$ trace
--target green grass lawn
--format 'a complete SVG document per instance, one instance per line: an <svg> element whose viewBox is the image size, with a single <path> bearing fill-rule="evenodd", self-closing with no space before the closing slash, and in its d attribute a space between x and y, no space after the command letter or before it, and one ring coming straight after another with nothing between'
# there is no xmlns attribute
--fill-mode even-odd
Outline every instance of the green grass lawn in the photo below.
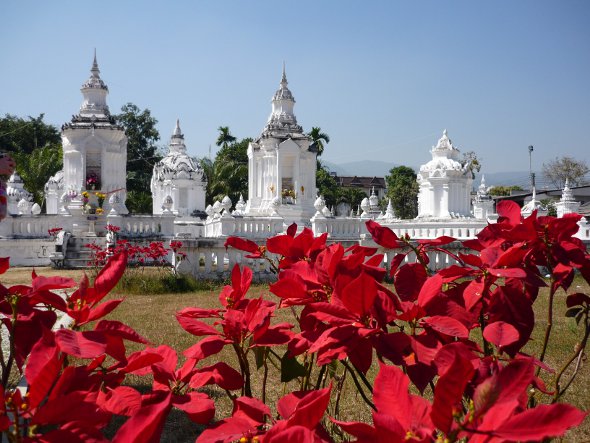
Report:
<svg viewBox="0 0 590 443"><path fill-rule="evenodd" d="M128 294L117 289L108 297L115 298L125 297L125 301L108 318L126 323L149 340L153 346L166 344L181 352L196 342L198 338L186 333L179 325L175 318L175 313L185 307L196 306L206 308L219 307L218 295L222 285L203 285L205 289L184 293L162 293L155 295ZM546 361L552 368L558 368L572 352L580 337L573 319L565 317L565 294L561 291L556 297L553 330ZM351 382L345 384L339 406L339 419L371 422L371 413ZM199 426L192 424L180 411L171 414L166 425L162 442L192 442L200 430ZM577 379L563 399L586 411L590 409L590 371L585 357L582 362ZM546 323L548 291L544 288L535 304L536 327L531 340L523 351L539 355ZM298 383L292 382L287 385L281 383L276 370L271 367L267 403L272 404L286 392L298 389ZM223 391L212 388L207 391L216 403L216 419L227 417L231 412L231 404ZM568 434L563 440L569 442L590 442L590 419L586 419L582 426ZM12 269L0 279L5 284L26 283L30 277L30 270ZM221 360L238 369L237 360L229 346L220 353L201 364L208 365ZM126 383L143 391L148 390L152 380L144 377L132 377ZM254 285L249 292L250 297L264 296L273 299L266 285ZM262 385L262 371L256 372L253 365L253 394L259 396ZM590 292L588 285L581 279L576 278L569 292ZM293 321L290 309L278 310L279 321ZM64 275L64 271L44 270L37 271L42 275ZM81 271L67 271L69 277L78 278ZM120 422L114 424L107 432L112 435ZM140 349L137 345L130 342L129 351ZM373 379L376 374L376 368L372 368L368 378ZM544 375L545 382L550 382L552 375ZM540 401L548 401L547 396L541 396ZM328 412L334 413L333 403ZM433 395L427 388L426 396Z"/></svg>

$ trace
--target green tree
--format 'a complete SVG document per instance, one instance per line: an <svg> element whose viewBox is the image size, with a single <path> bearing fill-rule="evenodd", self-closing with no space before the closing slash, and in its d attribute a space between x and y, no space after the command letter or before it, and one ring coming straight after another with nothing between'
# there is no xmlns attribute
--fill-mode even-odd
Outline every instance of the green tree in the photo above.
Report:
<svg viewBox="0 0 590 443"><path fill-rule="evenodd" d="M331 208L335 206L338 202L339 194L339 188L335 178L332 175L327 168L322 165L320 161L317 162L316 181L316 187L319 194L323 196L327 206Z"/></svg>
<svg viewBox="0 0 590 443"><path fill-rule="evenodd" d="M231 134L228 126L219 126L218 129L219 133L218 137L216 141L216 145L223 148L227 148L229 144L234 142L237 140L236 137Z"/></svg>
<svg viewBox="0 0 590 443"><path fill-rule="evenodd" d="M241 193L246 200L248 197L248 165L247 148L252 139L246 138L239 141L227 142L222 146L213 162L209 159L205 158L200 161L208 181L206 199L207 204L211 204L216 200L221 201L226 194L231 200L235 204L238 200Z"/></svg>
<svg viewBox="0 0 590 443"><path fill-rule="evenodd" d="M47 145L41 148L34 149L31 153L21 152L13 152L12 155L16 163L16 169L23 180L26 189L32 193L34 201L42 206L44 199L44 187L49 178L62 168L62 148L59 143L54 145Z"/></svg>
<svg viewBox="0 0 590 443"><path fill-rule="evenodd" d="M0 151L11 152L21 152L29 154L33 152L33 150L47 146L52 146L61 145L61 136L58 128L52 125L43 123L44 113L35 118L30 116L26 119L12 115L6 113L5 117L0 118Z"/></svg>
<svg viewBox="0 0 590 443"><path fill-rule="evenodd" d="M581 160L577 160L571 157L565 156L543 164L543 173L557 188L561 189L565 186L565 182L569 179L569 184L572 186L577 186L581 184L585 176L590 170L585 162Z"/></svg>
<svg viewBox="0 0 590 443"><path fill-rule="evenodd" d="M317 155L318 157L322 155L325 147L324 143L326 144L330 142L330 138L328 134L321 132L321 127L312 127L312 128L308 135L312 140L311 146L315 146L315 150L317 151Z"/></svg>
<svg viewBox="0 0 590 443"><path fill-rule="evenodd" d="M416 179L416 174L412 168L405 166L399 166L391 169L389 174L385 178L387 185L387 198L391 199L392 205L397 217L404 219L411 219L416 217L418 213L417 198L419 190L419 186Z"/></svg>
<svg viewBox="0 0 590 443"><path fill-rule="evenodd" d="M150 185L154 165L162 158L155 143L161 138L156 128L157 121L151 114L150 109L140 110L134 103L128 103L121 108L121 113L114 116L117 123L123 126L128 139L127 152L127 188L129 195L126 204L131 213L151 213L152 209Z"/></svg>
<svg viewBox="0 0 590 443"><path fill-rule="evenodd" d="M507 196L511 195L511 191L523 191L523 190L520 186L514 185L512 186L494 186L489 189L488 193L493 196Z"/></svg>
<svg viewBox="0 0 590 443"><path fill-rule="evenodd" d="M341 187L338 191L338 203L345 203L351 206L351 208L356 210L359 206L364 198L368 197L366 193L362 189L354 187Z"/></svg>

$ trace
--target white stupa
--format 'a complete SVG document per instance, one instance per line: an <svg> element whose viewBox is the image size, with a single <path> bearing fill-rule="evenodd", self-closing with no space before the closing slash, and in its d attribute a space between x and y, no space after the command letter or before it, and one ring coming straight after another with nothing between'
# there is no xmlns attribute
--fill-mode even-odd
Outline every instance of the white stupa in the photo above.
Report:
<svg viewBox="0 0 590 443"><path fill-rule="evenodd" d="M19 210L19 204L21 201L28 202L32 201L32 194L26 190L24 186L24 182L18 172L14 171L7 182L6 184L7 204L8 202L7 208L8 214L15 215L23 212ZM27 206L32 206L32 202ZM20 207L22 208L23 204L21 203Z"/></svg>
<svg viewBox="0 0 590 443"><path fill-rule="evenodd" d="M188 155L184 140L184 136L181 131L178 119L170 141L168 154L154 166L151 184L151 189L153 201L153 214L162 214L167 206L163 203L169 195L172 201L171 207L165 210L179 216L189 216L195 211L205 211L205 197L207 181L202 169L196 160Z"/></svg>
<svg viewBox="0 0 590 443"><path fill-rule="evenodd" d="M83 101L78 114L73 116L71 121L62 126L63 161L63 170L50 178L46 185L47 214L58 214L65 192L69 195L68 211L82 211L80 193L85 190L117 195L119 203L118 214L128 213L124 203L126 198L126 181L127 139L123 127L117 124L111 115L106 102L108 88L101 78L95 54L90 77L81 87ZM108 196L104 204L105 211L111 210Z"/></svg>
<svg viewBox="0 0 590 443"><path fill-rule="evenodd" d="M555 205L558 217L562 217L566 214L577 213L579 210L581 203L575 200L572 192L569 186L569 178L567 178L564 187L562 191L562 196L559 202L558 201Z"/></svg>
<svg viewBox="0 0 590 443"><path fill-rule="evenodd" d="M315 213L314 204L316 197L316 161L317 153L314 146L310 144L310 139L299 125L293 111L295 101L289 88L284 66L279 88L272 98L272 111L260 137L248 145L249 168L248 173L248 200L245 213L249 215L268 215L278 213L289 222L294 221L301 223L305 220L309 222L310 217Z"/></svg>
<svg viewBox="0 0 590 443"><path fill-rule="evenodd" d="M475 197L473 201L473 214L476 219L486 220L488 217L494 213L494 202L489 193L485 183L485 177L482 173L481 181Z"/></svg>
<svg viewBox="0 0 590 443"><path fill-rule="evenodd" d="M447 219L461 217L470 217L470 195L473 181L470 170L459 161L460 151L451 142L445 129L436 146L431 150L432 160L421 166L417 176L417 180L420 186L418 200L418 218L435 219Z"/></svg>

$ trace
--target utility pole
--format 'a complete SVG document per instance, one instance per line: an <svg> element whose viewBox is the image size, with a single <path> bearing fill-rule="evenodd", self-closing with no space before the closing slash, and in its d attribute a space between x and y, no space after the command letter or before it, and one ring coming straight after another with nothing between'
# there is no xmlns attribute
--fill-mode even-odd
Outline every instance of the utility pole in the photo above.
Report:
<svg viewBox="0 0 590 443"><path fill-rule="evenodd" d="M532 153L534 149L532 145L528 145L529 159L529 169L531 184L531 190L534 190L535 186L535 175L532 171Z"/></svg>

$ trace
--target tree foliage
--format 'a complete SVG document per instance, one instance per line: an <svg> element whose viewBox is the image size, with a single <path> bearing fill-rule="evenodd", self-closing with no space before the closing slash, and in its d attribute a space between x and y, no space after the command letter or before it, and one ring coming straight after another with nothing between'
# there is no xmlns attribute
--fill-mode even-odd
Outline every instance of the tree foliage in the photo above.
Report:
<svg viewBox="0 0 590 443"><path fill-rule="evenodd" d="M231 134L228 126L219 126L218 129L219 133L218 137L216 141L216 145L223 148L227 148L227 146L231 143L235 142L237 140L236 137Z"/></svg>
<svg viewBox="0 0 590 443"><path fill-rule="evenodd" d="M317 162L316 181L316 186L318 194L324 197L326 205L330 208L334 207L339 201L340 189L335 178L325 166L318 160Z"/></svg>
<svg viewBox="0 0 590 443"><path fill-rule="evenodd" d="M418 214L417 198L419 190L419 186L416 179L416 174L412 168L405 166L399 166L391 169L389 174L385 178L387 185L387 198L391 199L392 205L397 217L404 219L410 219L415 218Z"/></svg>
<svg viewBox="0 0 590 443"><path fill-rule="evenodd" d="M32 153L35 149L47 146L52 146L61 145L61 136L58 128L52 125L43 122L44 114L34 117L29 116L27 119L8 114L0 119L0 151L11 152L22 152L28 154Z"/></svg>
<svg viewBox="0 0 590 443"><path fill-rule="evenodd" d="M19 152L12 153L16 163L16 169L23 180L25 187L32 195L35 202L42 206L44 198L44 187L50 177L60 170L63 165L62 145L47 145L41 148L34 149L31 153Z"/></svg>
<svg viewBox="0 0 590 443"><path fill-rule="evenodd" d="M218 139L218 143L221 147L216 156L214 161L208 158L201 159L200 163L203 168L208 181L207 185L206 200L207 204L211 204L216 200L221 201L227 194L234 204L238 201L240 194L246 199L248 198L248 159L247 152L248 146L252 139L246 138L236 142L236 138L230 135L230 138L226 137L224 142L220 142L221 134ZM226 129L226 134L229 134L229 127L220 127L220 129ZM232 137L234 141L229 141Z"/></svg>
<svg viewBox="0 0 590 443"><path fill-rule="evenodd" d="M581 184L585 176L590 170L584 160L577 160L571 157L563 156L543 164L543 173L556 188L562 189L565 185L566 180L569 179L569 184L572 186L577 186Z"/></svg>
<svg viewBox="0 0 590 443"><path fill-rule="evenodd" d="M156 143L160 138L159 132L156 128L157 120L151 114L149 109L142 110L133 103L127 103L121 109L121 113L114 116L117 123L123 126L128 139L127 152L127 189L134 198L128 198L126 203L129 210L134 213L150 213L152 209L150 185L154 165L162 158L158 151Z"/></svg>
<svg viewBox="0 0 590 443"><path fill-rule="evenodd" d="M312 140L312 146L314 146L318 157L322 155L326 144L330 142L330 138L328 134L321 131L321 127L312 127L312 128L308 135Z"/></svg>
<svg viewBox="0 0 590 443"><path fill-rule="evenodd" d="M23 118L12 115L6 113L6 117L0 118L0 151L10 152L16 163L16 170L23 180L25 189L32 193L35 202L42 205L44 196L44 186L50 177L62 168L62 153L61 136L58 128L43 121L44 114L34 117Z"/></svg>
<svg viewBox="0 0 590 443"><path fill-rule="evenodd" d="M520 186L515 185L511 186L494 186L489 189L488 193L492 196L510 196L512 191L523 191L523 190Z"/></svg>

